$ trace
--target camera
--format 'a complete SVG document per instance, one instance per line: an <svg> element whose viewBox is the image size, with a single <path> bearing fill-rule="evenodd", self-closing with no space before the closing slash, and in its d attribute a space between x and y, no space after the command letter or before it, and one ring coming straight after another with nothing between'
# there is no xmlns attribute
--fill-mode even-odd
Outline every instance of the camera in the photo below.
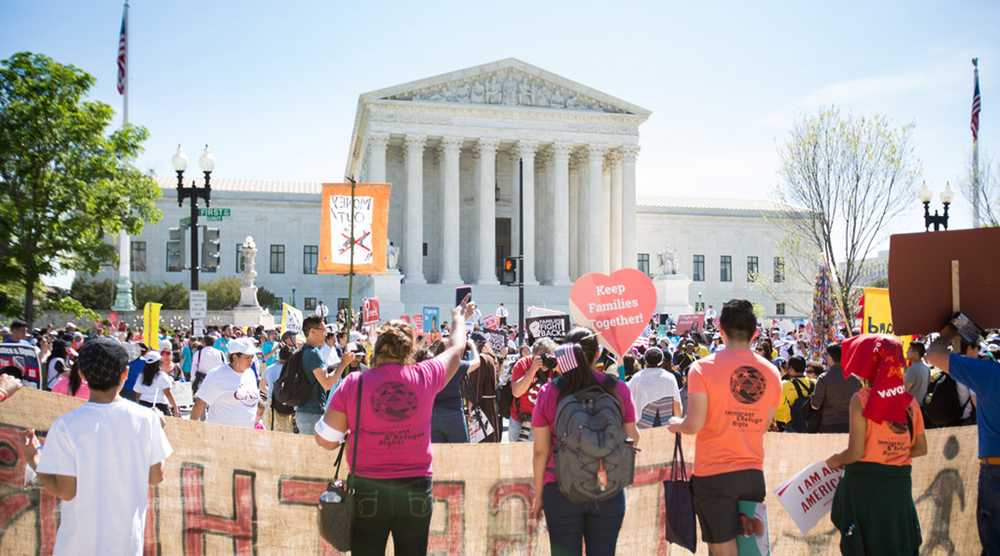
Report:
<svg viewBox="0 0 1000 556"><path fill-rule="evenodd" d="M557 361L554 355L547 353L540 355L542 364L546 369L550 370L554 370L557 365Z"/></svg>

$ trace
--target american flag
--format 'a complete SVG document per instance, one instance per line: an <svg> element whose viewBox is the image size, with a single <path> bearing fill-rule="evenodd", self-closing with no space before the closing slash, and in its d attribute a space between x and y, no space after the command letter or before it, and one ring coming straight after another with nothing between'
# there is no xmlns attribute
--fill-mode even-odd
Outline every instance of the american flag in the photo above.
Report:
<svg viewBox="0 0 1000 556"><path fill-rule="evenodd" d="M978 141L979 120L979 116L981 109L981 102L980 89L978 77L978 58L972 60L975 67L975 76L974 93L971 112L971 122L970 127L972 132L973 140Z"/></svg>
<svg viewBox="0 0 1000 556"><path fill-rule="evenodd" d="M579 366L574 349L574 344L566 344L557 347L556 352L556 359L561 372L566 373L571 371Z"/></svg>
<svg viewBox="0 0 1000 556"><path fill-rule="evenodd" d="M650 344L650 340L653 330L651 326L647 325L640 335L633 344L632 347L635 348L641 346L646 349L648 349Z"/></svg>
<svg viewBox="0 0 1000 556"><path fill-rule="evenodd" d="M124 7L121 23L117 64L118 70L117 89L120 94L125 94L126 88L127 66L127 53L128 49L127 40L127 16L128 4L126 3Z"/></svg>

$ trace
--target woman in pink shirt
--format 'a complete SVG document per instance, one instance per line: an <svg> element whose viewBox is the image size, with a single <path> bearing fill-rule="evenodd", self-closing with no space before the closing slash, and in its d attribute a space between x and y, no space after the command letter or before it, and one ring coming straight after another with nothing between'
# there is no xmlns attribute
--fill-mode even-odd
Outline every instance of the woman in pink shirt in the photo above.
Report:
<svg viewBox="0 0 1000 556"><path fill-rule="evenodd" d="M79 369L78 364L74 361L68 373L64 373L56 382L52 387L52 391L60 394L77 397L85 400L89 399L90 391L87 383Z"/></svg>
<svg viewBox="0 0 1000 556"><path fill-rule="evenodd" d="M348 484L355 490L355 519L352 534L351 553L356 556L384 555L389 534L392 535L396 555L425 555L427 551L432 508L431 485L431 419L435 397L457 372L466 344L465 318L468 314L467 301L452 312L450 344L438 357L414 364L416 338L412 326L402 321L392 321L382 326L374 348L372 368L346 376L330 399L324 417L316 425L314 439L322 447L333 451L347 441L346 460L352 466Z"/></svg>

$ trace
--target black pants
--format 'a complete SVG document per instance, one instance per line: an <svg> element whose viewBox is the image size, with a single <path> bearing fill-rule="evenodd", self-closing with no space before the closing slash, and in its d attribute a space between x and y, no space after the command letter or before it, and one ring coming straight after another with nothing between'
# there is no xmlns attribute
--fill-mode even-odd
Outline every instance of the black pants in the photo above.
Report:
<svg viewBox="0 0 1000 556"><path fill-rule="evenodd" d="M352 534L352 556L384 556L388 537L391 532L396 556L422 556L427 553L429 533L433 504L430 478L426 477L381 480L356 477L354 481L355 490L355 522Z"/></svg>
<svg viewBox="0 0 1000 556"><path fill-rule="evenodd" d="M849 423L844 423L842 424L835 424L829 425L821 424L818 433L849 433Z"/></svg>
<svg viewBox="0 0 1000 556"><path fill-rule="evenodd" d="M201 372L195 372L195 378L192 384L192 393L197 393L197 392L206 376L206 374Z"/></svg>
<svg viewBox="0 0 1000 556"><path fill-rule="evenodd" d="M163 415L167 416L171 416L172 412L170 408L167 404L163 403L152 404L152 403L140 400L138 403L145 407L154 408L160 411Z"/></svg>

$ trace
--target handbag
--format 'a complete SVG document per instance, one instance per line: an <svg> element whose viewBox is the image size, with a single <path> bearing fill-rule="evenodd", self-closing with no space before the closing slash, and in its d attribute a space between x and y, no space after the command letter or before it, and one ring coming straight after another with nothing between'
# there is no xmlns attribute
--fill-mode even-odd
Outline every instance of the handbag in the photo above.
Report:
<svg viewBox="0 0 1000 556"><path fill-rule="evenodd" d="M481 407L476 406L466 412L470 443L480 443L494 433L494 427L487 417Z"/></svg>
<svg viewBox="0 0 1000 556"><path fill-rule="evenodd" d="M665 537L668 542L679 545L694 553L697 547L696 526L696 520L693 502L693 496L684 458L680 433L676 434L674 452L670 479L663 482L665 495L666 513Z"/></svg>
<svg viewBox="0 0 1000 556"><path fill-rule="evenodd" d="M326 490L320 495L319 502L318 522L321 536L325 541L341 552L347 552L351 550L352 531L354 523L354 502L355 494L352 477L355 468L358 445L360 441L360 415L363 381L363 377L359 377L356 410L355 425L351 433L354 437L349 474L346 481L338 479L343 458L346 442L342 444L335 462L336 469L334 479L328 483Z"/></svg>

